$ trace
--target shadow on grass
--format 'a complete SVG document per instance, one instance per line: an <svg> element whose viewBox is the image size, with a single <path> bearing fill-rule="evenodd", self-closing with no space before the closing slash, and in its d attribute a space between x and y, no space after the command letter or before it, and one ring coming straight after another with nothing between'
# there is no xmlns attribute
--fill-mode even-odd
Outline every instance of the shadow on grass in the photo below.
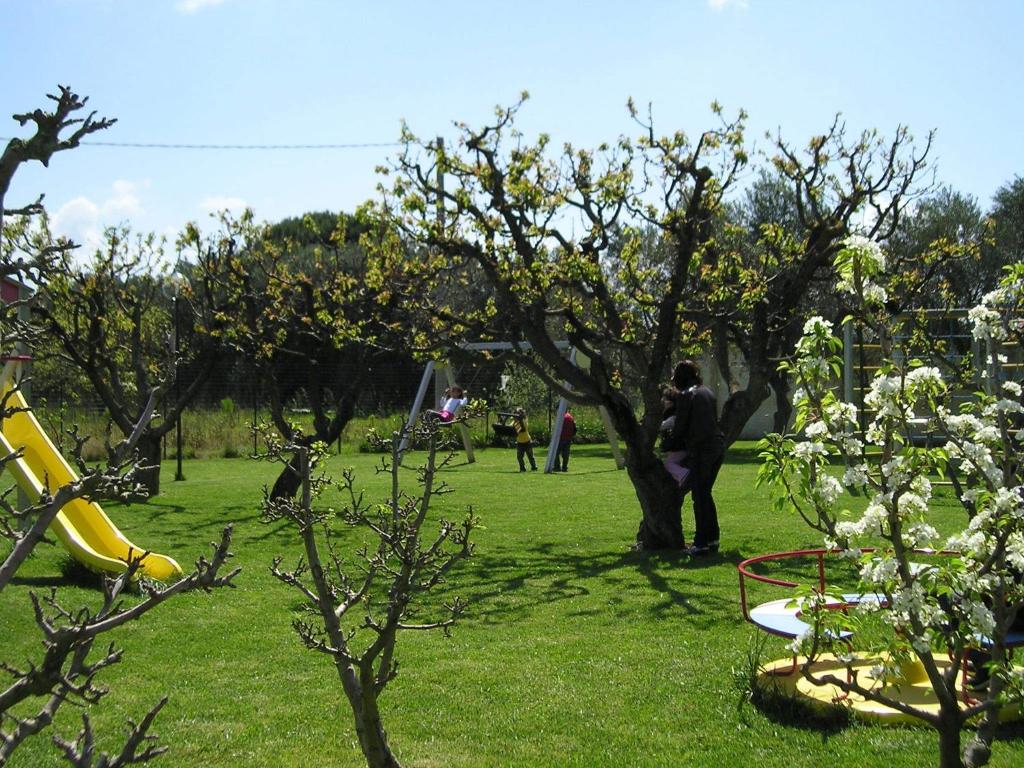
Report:
<svg viewBox="0 0 1024 768"><path fill-rule="evenodd" d="M22 577L15 575L10 582L12 586L51 588L76 587L89 590L103 590L104 576L91 570L68 555L62 555L58 564L60 575L53 575Z"/></svg>
<svg viewBox="0 0 1024 768"><path fill-rule="evenodd" d="M458 595L480 609L473 612L484 623L496 624L523 619L541 606L591 597L595 599L571 612L572 616L593 616L605 614L624 619L635 619L637 582L636 573L648 582L640 587L654 596L654 603L647 608L651 619L681 619L698 626L719 625L725 616L734 617L738 625L741 619L736 599L719 594L721 589L709 589L706 582L698 573L711 566L726 567L731 575L740 556L731 552L694 561L681 551L632 551L574 554L553 543L543 543L516 554L475 554L469 566L475 572L472 577L459 580Z"/></svg>
<svg viewBox="0 0 1024 768"><path fill-rule="evenodd" d="M13 586L36 587L44 588L61 587L77 584L62 576L54 576L36 576L26 577L14 576L9 583Z"/></svg>
<svg viewBox="0 0 1024 768"><path fill-rule="evenodd" d="M854 724L853 717L847 708L837 705L821 707L786 693L778 686L761 682L755 685L750 692L750 703L771 722L788 727L821 733L823 740L842 732Z"/></svg>
<svg viewBox="0 0 1024 768"><path fill-rule="evenodd" d="M184 514L188 511L185 507L151 499L147 501L127 503L116 500L101 500L97 502L106 512L118 515L134 515L153 521L157 521L165 519L172 515Z"/></svg>
<svg viewBox="0 0 1024 768"><path fill-rule="evenodd" d="M996 739L1003 742L1017 742L1024 741L1024 722L1019 721L1015 722L1001 724L997 730Z"/></svg>
<svg viewBox="0 0 1024 768"><path fill-rule="evenodd" d="M760 457L761 450L753 445L734 445L727 448L725 456L725 464L731 464L750 465L754 464L759 465L765 461Z"/></svg>

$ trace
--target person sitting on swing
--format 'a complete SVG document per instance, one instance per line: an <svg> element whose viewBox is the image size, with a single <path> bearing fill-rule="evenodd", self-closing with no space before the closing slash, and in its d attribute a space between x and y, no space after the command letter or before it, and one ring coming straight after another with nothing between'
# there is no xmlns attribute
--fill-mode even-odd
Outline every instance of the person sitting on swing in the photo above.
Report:
<svg viewBox="0 0 1024 768"><path fill-rule="evenodd" d="M468 397L465 396L465 391L461 386L454 384L444 390L438 410L427 410L424 415L425 419L437 421L443 423L452 423L459 408L465 405L468 401Z"/></svg>

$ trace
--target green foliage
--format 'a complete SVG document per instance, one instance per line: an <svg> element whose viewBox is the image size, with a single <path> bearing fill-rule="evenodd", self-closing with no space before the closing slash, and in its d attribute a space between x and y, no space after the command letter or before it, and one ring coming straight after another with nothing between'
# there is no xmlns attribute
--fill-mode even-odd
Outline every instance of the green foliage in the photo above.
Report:
<svg viewBox="0 0 1024 768"><path fill-rule="evenodd" d="M35 316L46 332L34 354L44 362L40 371L45 375L59 365L80 372L78 377L62 373L49 383L64 388L75 387L83 377L89 379L91 388L99 394L113 419L126 428L136 412L140 411L151 389L171 379L172 373L168 343L172 333L172 298L174 291L163 240L153 235L134 234L126 227L107 229L104 244L83 266L69 253L63 254L40 288L41 300L32 306ZM44 226L38 231L36 248L43 249L53 238Z"/></svg>
<svg viewBox="0 0 1024 768"><path fill-rule="evenodd" d="M992 221L987 221L973 198L944 187L918 202L905 213L898 228L885 244L901 266L898 289L906 298L902 308L925 307L933 308L973 306L985 293L994 288L998 277L998 267L991 255Z"/></svg>
<svg viewBox="0 0 1024 768"><path fill-rule="evenodd" d="M498 409L504 411L511 411L518 407L522 407L531 413L535 412L540 404L546 403L551 393L548 384L529 368L515 362L508 362L502 376L503 386L498 398Z"/></svg>

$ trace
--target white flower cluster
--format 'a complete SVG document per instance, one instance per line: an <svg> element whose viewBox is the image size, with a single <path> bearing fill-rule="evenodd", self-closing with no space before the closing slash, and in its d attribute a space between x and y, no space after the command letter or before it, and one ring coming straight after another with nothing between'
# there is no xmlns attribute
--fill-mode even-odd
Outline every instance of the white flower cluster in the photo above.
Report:
<svg viewBox="0 0 1024 768"><path fill-rule="evenodd" d="M990 340L999 341L1005 339L1007 334L1003 321L1003 314L996 308L1007 300L1007 293L1005 289L999 288L986 294L982 299L981 303L968 311L968 317L972 324L972 335L977 340Z"/></svg>
<svg viewBox="0 0 1024 768"><path fill-rule="evenodd" d="M839 480L832 475L825 472L819 472L815 478L815 481L811 489L812 498L817 506L828 508L835 504L844 490L843 485Z"/></svg>
<svg viewBox="0 0 1024 768"><path fill-rule="evenodd" d="M827 405L824 410L823 414L825 419L835 432L836 427L854 426L857 422L858 409L855 404L837 400Z"/></svg>
<svg viewBox="0 0 1024 768"><path fill-rule="evenodd" d="M876 241L864 236L855 234L847 237L844 241L844 249L856 253L869 268L873 275L884 271L886 264L885 254L881 247Z"/></svg>
<svg viewBox="0 0 1024 768"><path fill-rule="evenodd" d="M1000 415L1007 416L1024 413L1024 405L1021 401L1021 385L1013 381L1005 381L1002 386L1003 392L1009 397L1004 397L986 406L983 412L983 416L993 421L997 420Z"/></svg>
<svg viewBox="0 0 1024 768"><path fill-rule="evenodd" d="M864 512L858 520L837 522L835 526L836 534L840 537L847 540L854 540L859 537L865 536L878 537L885 535L889 529L889 512L885 494L877 494L867 506Z"/></svg>
<svg viewBox="0 0 1024 768"><path fill-rule="evenodd" d="M947 447L947 454L950 460L966 463L968 468L980 473L990 482L995 485L1002 484L1003 473L1001 468L997 465L991 446L984 443L966 440L961 443L950 443ZM974 435L987 435L980 428Z"/></svg>
<svg viewBox="0 0 1024 768"><path fill-rule="evenodd" d="M996 629L994 616L992 610L982 602L978 601L972 601L963 606L963 607L969 619L970 626L974 628L978 633L990 637L994 635Z"/></svg>
<svg viewBox="0 0 1024 768"><path fill-rule="evenodd" d="M898 418L902 416L903 410L899 401L903 383L900 376L879 374L871 383L869 392L865 395L864 402L867 407L876 411L877 417L887 417Z"/></svg>
<svg viewBox="0 0 1024 768"><path fill-rule="evenodd" d="M842 483L849 488L861 488L868 485L870 481L868 466L864 463L860 463L848 467L844 473Z"/></svg>
<svg viewBox="0 0 1024 768"><path fill-rule="evenodd" d="M984 532L975 528L970 528L949 537L946 543L946 547L952 550L960 552L961 556L967 559L982 560L992 549L992 544Z"/></svg>
<svg viewBox="0 0 1024 768"><path fill-rule="evenodd" d="M844 242L844 247L841 256L846 257L837 262L839 269L839 277L835 286L838 291L856 295L867 304L876 305L883 304L888 298L885 288L874 281L874 277L884 272L886 263L884 251L878 243L868 238L858 235L850 235Z"/></svg>
<svg viewBox="0 0 1024 768"><path fill-rule="evenodd" d="M916 398L928 396L939 396L947 390L947 385L938 368L934 366L921 366L912 368L905 376L905 386L909 397Z"/></svg>
<svg viewBox="0 0 1024 768"><path fill-rule="evenodd" d="M1016 532L1008 538L1006 548L1007 560L1011 567L1020 572L1024 572L1024 533L1020 532Z"/></svg>
<svg viewBox="0 0 1024 768"><path fill-rule="evenodd" d="M815 315L808 319L803 326L803 337L832 337L833 327L831 322L820 316ZM803 343L804 339L797 343L799 348L799 344Z"/></svg>
<svg viewBox="0 0 1024 768"><path fill-rule="evenodd" d="M809 460L816 456L823 456L827 455L827 451L823 442L817 441L810 440L796 444L793 450L793 455L797 458L805 460Z"/></svg>

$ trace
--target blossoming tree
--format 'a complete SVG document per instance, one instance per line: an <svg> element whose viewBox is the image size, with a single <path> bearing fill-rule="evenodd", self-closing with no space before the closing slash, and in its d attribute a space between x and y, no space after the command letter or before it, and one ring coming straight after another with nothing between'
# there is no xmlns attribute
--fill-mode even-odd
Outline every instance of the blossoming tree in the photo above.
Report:
<svg viewBox="0 0 1024 768"><path fill-rule="evenodd" d="M968 313L981 354L972 362L985 385L969 402L954 408L952 386L896 333L902 321L885 310L899 265L886 265L885 253L875 241L851 236L837 257L838 289L852 297L853 321L861 323L880 345L883 362L864 398L866 428L861 429L857 406L838 399L835 384L841 369L841 344L830 323L819 317L809 319L788 370L800 387L795 394L795 436L772 435L765 440L760 481L770 484L777 509L794 510L823 535L827 546L858 560L862 594L873 596L848 613L824 610L824 596L818 596L810 629L792 648L806 658L801 672L815 684L830 684L922 719L938 731L941 767L987 764L1001 706L1024 699L1024 671L1010 661L1006 637L1024 603L1024 473L1021 464L1022 387L1005 351L1019 351L1024 324L1024 265L1010 267L999 287ZM873 615L883 628L874 642L857 639L857 649L836 652L851 668L857 657L875 659L871 679L815 673L815 664L839 629L853 629ZM891 689L907 661L921 665L934 691L938 709L928 712L898 700ZM958 475L956 498L966 513L953 531L934 513L939 493L933 478ZM991 680L986 691L965 695L959 673L970 657ZM908 438L911 423L923 420L941 440L924 448ZM844 491L863 494L868 502L861 513L842 508ZM961 755L961 730L968 722L978 722L977 734ZM923 559L921 550L953 554Z"/></svg>

